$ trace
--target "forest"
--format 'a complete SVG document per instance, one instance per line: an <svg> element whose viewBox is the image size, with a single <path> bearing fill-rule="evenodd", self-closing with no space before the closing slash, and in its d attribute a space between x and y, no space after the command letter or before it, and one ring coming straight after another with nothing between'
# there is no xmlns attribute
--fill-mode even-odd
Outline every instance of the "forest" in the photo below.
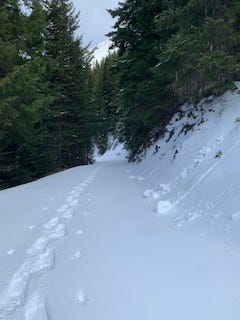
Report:
<svg viewBox="0 0 240 320"><path fill-rule="evenodd" d="M96 145L102 154L106 151L109 134L115 136L119 141L124 142L129 154L129 161L136 161L140 150L150 147L151 143L163 134L166 125L179 107L186 102L196 104L205 97L212 95L217 96L227 90L235 88L234 81L239 80L240 64L240 3L236 0L128 0L120 2L117 9L107 11L114 18L113 29L108 35L115 50L100 63L92 64L92 53L89 47L83 46L81 37L76 37L75 32L79 26L80 17L70 0L25 0L24 5L17 0L1 0L0 5L0 189L11 187L67 168L93 163L93 150Z"/></svg>

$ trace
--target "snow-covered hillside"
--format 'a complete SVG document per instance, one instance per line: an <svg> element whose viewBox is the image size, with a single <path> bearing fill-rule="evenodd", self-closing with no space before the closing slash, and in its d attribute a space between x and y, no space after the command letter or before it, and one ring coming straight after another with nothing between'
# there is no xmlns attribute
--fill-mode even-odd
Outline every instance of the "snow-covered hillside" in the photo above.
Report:
<svg viewBox="0 0 240 320"><path fill-rule="evenodd" d="M109 54L114 52L114 49L110 49L111 45L112 47L112 43L110 40L106 40L100 43L94 48L92 64L94 65L96 62L100 62L99 63Z"/></svg>
<svg viewBox="0 0 240 320"><path fill-rule="evenodd" d="M227 93L215 100L210 98L201 102L196 110L190 110L186 105L172 119L163 138L148 151L145 159L139 164L130 164L126 162L121 146L101 158L93 165L74 168L39 180L35 182L0 192L0 320L78 320L160 320L240 320L240 172L239 167L240 147L240 92Z"/></svg>
<svg viewBox="0 0 240 320"><path fill-rule="evenodd" d="M157 212L164 215L169 214L175 218L175 224L180 227L188 223L198 222L202 224L207 224L210 228L217 229L223 222L226 233L234 234L232 228L238 228L236 221L240 220L240 172L239 168L240 146L240 100L239 91L233 93L228 92L217 99L209 98L204 100L196 107L183 106L180 112L175 115L168 126L164 137L149 150L146 159L137 167L142 173L146 182L152 190L146 191L146 197L158 199ZM221 236L224 230L220 230Z"/></svg>

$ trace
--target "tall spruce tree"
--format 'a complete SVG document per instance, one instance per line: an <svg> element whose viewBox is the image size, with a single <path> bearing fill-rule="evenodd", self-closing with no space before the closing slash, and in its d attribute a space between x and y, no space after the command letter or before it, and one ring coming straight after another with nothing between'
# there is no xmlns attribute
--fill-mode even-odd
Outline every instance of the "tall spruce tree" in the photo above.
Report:
<svg viewBox="0 0 240 320"><path fill-rule="evenodd" d="M43 152L43 131L41 125L46 108L50 99L48 95L47 84L44 79L45 75L45 67L44 60L42 56L43 50L43 39L42 35L44 31L43 16L43 11L39 3L35 0L32 4L30 15L24 15L21 11L18 2L5 1L6 8L1 7L1 11L5 16L6 21L8 21L6 34L1 36L3 51L12 48L10 57L0 80L0 110L1 114L0 121L1 126L0 133L1 173L2 186L9 186L28 181L42 175L48 171L48 154Z"/></svg>
<svg viewBox="0 0 240 320"><path fill-rule="evenodd" d="M155 18L163 11L163 1L152 0L150 1L140 1L129 0L119 3L119 7L114 10L109 10L112 17L117 19L114 27L114 31L109 34L115 46L119 47L119 54L118 69L120 80L119 80L122 97L122 109L125 116L124 121L124 134L127 145L131 152L130 159L134 157L140 147L148 138L150 132L156 124L159 119L159 109L161 106L159 102L165 94L163 86L156 85L154 77L153 69L157 63L157 54L161 42L161 38L155 28Z"/></svg>
<svg viewBox="0 0 240 320"><path fill-rule="evenodd" d="M165 10L158 18L158 33L165 32L168 36L158 57L159 61L158 66L157 73L160 78L163 74L167 72L169 77L169 89L176 98L179 104L186 101L193 102L198 102L202 97L212 94L219 94L233 86L233 81L238 78L239 68L239 46L240 42L239 31L239 1L215 0L205 1L207 0L191 0L187 1L166 1L166 6Z"/></svg>
<svg viewBox="0 0 240 320"><path fill-rule="evenodd" d="M86 83L87 75L89 66L85 57L87 51L82 47L81 38L75 39L74 33L78 26L79 13L76 14L72 3L67 0L53 0L48 3L47 20L46 45L46 55L48 59L48 76L49 85L56 98L50 107L50 112L47 121L48 128L54 140L54 147L57 161L56 165L60 168L91 162L92 143L88 130L88 121L90 116L88 109L88 99Z"/></svg>
<svg viewBox="0 0 240 320"><path fill-rule="evenodd" d="M124 137L130 152L130 160L137 153L140 146L148 146L151 130L157 127L160 135L173 113L179 105L185 102L198 102L202 97L212 94L219 94L230 88L234 88L234 80L239 80L240 60L239 52L240 38L239 28L240 22L240 6L239 1L215 0L183 0L141 1L128 0L119 4L119 8L110 11L112 17L117 19L113 31L109 35L119 49L118 72L119 72L122 106L124 113Z"/></svg>
<svg viewBox="0 0 240 320"><path fill-rule="evenodd" d="M97 62L91 71L92 82L91 101L95 111L95 124L96 128L95 137L95 142L97 145L100 153L103 154L108 147L108 143L110 136L120 139L119 124L119 119L121 119L121 116L119 108L119 94L118 75L115 69L115 64L118 58L118 54L116 52L110 54L98 64Z"/></svg>

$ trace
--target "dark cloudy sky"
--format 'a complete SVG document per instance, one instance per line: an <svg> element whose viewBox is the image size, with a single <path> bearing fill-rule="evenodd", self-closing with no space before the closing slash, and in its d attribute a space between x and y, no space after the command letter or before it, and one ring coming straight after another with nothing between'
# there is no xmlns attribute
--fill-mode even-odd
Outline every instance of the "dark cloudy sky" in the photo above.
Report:
<svg viewBox="0 0 240 320"><path fill-rule="evenodd" d="M118 0L72 0L77 10L80 11L80 25L81 23L79 34L83 34L83 44L86 45L91 41L93 46L102 41L106 39L104 35L110 31L112 26L114 22L111 17L106 11L106 9L111 8L116 8L118 5Z"/></svg>

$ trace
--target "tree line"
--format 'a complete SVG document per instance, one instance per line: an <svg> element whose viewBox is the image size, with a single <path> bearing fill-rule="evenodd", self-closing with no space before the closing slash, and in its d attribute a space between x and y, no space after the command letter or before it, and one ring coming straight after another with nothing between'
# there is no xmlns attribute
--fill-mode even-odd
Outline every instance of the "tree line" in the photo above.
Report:
<svg viewBox="0 0 240 320"><path fill-rule="evenodd" d="M115 20L112 32L108 35L117 50L93 66L88 48L83 47L81 37L76 37L75 33L79 23L79 15L75 10L70 0L26 0L23 5L17 0L1 0L0 5L0 187L4 188L32 180L56 171L79 165L93 163L93 148L97 145L100 153L104 153L107 147L109 134L124 142L129 152L129 160L135 160L141 147L146 149L153 139L159 137L173 114L181 104L187 102L195 104L207 95L218 95L229 89L234 89L234 80L239 80L240 60L240 3L236 0L127 0L119 3L118 8L108 11Z"/></svg>
<svg viewBox="0 0 240 320"><path fill-rule="evenodd" d="M135 160L140 147L148 147L153 137L158 138L164 131L166 125L173 114L180 105L186 102L197 104L203 97L211 95L218 95L229 89L234 89L234 80L239 80L240 62L240 2L235 0L127 0L119 3L118 8L108 11L116 20L113 31L109 35L115 46L119 48L119 57L115 68L118 72L120 93L119 101L123 120L122 136L130 153L129 158Z"/></svg>
<svg viewBox="0 0 240 320"><path fill-rule="evenodd" d="M73 5L69 0L30 0L24 2L24 6L17 0L2 0L0 4L0 187L4 188L32 180L53 172L78 165L93 163L93 146L98 134L100 126L99 120L102 116L94 102L94 94L95 86L94 73L91 67L91 56L87 49L83 47L81 37L76 37L75 32L78 27L79 19L79 14L75 12Z"/></svg>

